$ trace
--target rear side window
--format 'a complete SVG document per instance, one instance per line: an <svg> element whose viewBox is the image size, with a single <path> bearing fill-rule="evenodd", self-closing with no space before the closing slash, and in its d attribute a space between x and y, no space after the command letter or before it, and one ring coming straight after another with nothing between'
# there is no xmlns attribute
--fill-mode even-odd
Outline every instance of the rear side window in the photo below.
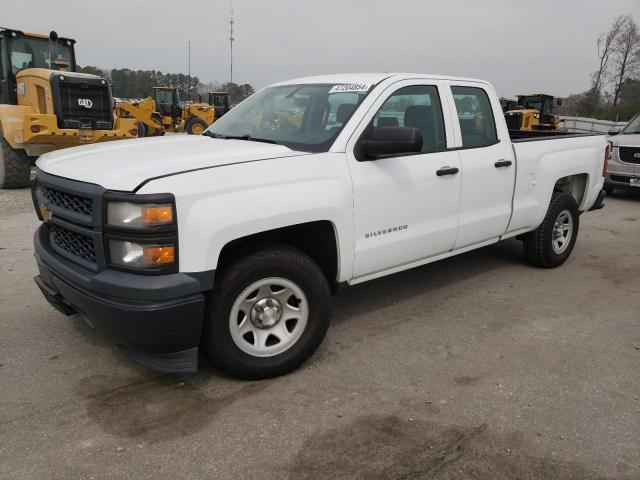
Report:
<svg viewBox="0 0 640 480"><path fill-rule="evenodd" d="M452 86L452 91L459 121L462 137L463 147L481 147L495 144L498 140L495 121L489 98L485 90L476 87L456 86Z"/></svg>
<svg viewBox="0 0 640 480"><path fill-rule="evenodd" d="M446 141L441 104L436 86L409 86L398 89L386 100L375 115L372 121L372 128L389 127L410 127L420 129L423 140L422 153L426 153L446 149Z"/></svg>

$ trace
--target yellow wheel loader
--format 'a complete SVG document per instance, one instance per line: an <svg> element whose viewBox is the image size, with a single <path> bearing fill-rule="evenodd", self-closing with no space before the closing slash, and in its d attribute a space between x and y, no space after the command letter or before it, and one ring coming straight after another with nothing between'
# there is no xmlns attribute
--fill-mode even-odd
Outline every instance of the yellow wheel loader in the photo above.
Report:
<svg viewBox="0 0 640 480"><path fill-rule="evenodd" d="M123 118L132 118L138 121L138 133L139 137L162 135L166 132L200 134L215 121L216 113L215 108L205 103L181 104L176 87L159 87L153 87L153 95L143 100L137 101L120 102L115 105L116 116Z"/></svg>
<svg viewBox="0 0 640 480"><path fill-rule="evenodd" d="M163 135L165 131L161 116L156 111L155 101L150 97L139 101L132 101L116 102L114 107L115 115L119 118L132 118L138 121L138 137L157 136Z"/></svg>
<svg viewBox="0 0 640 480"><path fill-rule="evenodd" d="M165 131L180 132L184 132L197 135L203 133L215 120L215 111L213 107L204 103L190 103L181 104L178 92L176 87L159 87L153 87L153 95L156 111L162 119Z"/></svg>
<svg viewBox="0 0 640 480"><path fill-rule="evenodd" d="M60 37L53 31L49 36L24 32L0 27L0 188L18 188L29 186L31 168L36 158L46 152L73 146L105 141L137 137L137 125L135 120L114 118L111 88L107 81L97 76L77 73L74 48L75 40Z"/></svg>
<svg viewBox="0 0 640 480"><path fill-rule="evenodd" d="M221 117L228 112L231 108L230 96L229 92L217 91L219 92L208 92L208 104L214 108L215 112L215 120Z"/></svg>
<svg viewBox="0 0 640 480"><path fill-rule="evenodd" d="M517 105L516 109L505 111L504 115L509 130L518 131L558 131L560 128L560 121L559 117L553 114L554 96L543 94L533 94L531 95L518 95ZM558 106L562 104L559 98L556 103Z"/></svg>

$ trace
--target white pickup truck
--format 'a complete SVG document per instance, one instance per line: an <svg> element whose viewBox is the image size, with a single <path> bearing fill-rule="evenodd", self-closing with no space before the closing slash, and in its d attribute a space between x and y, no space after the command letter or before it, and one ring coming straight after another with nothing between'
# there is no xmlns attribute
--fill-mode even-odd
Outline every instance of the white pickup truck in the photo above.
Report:
<svg viewBox="0 0 640 480"><path fill-rule="evenodd" d="M322 76L288 81L264 88L232 110L200 136L169 136L74 148L41 156L33 189L34 205L42 222L35 235L35 253L40 273L35 280L50 303L65 314L79 313L90 325L109 334L131 359L163 372L189 372L197 369L200 348L226 374L251 380L279 375L295 369L319 347L331 318L332 291L518 236L532 264L555 268L568 258L577 239L580 213L603 206L603 172L608 154L605 136L575 135L511 140L494 88L485 81L432 75L384 73Z"/></svg>

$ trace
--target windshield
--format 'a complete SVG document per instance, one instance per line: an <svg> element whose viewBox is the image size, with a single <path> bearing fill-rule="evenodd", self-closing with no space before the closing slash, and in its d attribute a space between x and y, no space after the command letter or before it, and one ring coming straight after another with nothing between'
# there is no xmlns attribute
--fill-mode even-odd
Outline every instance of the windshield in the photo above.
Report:
<svg viewBox="0 0 640 480"><path fill-rule="evenodd" d="M371 89L371 84L348 84L342 85L320 84L306 84L270 87L255 94L230 111L207 130L204 134L217 138L235 138L281 144L293 149L312 152L327 152L345 124Z"/></svg>
<svg viewBox="0 0 640 480"><path fill-rule="evenodd" d="M44 38L24 37L19 36L11 40L10 45L10 50L12 69L13 75L26 68L42 68L54 70L59 69L52 60L59 59L64 59L68 62L73 62L71 48L66 41L60 39L55 47L56 52L50 52L49 40ZM72 64L70 70L74 70Z"/></svg>
<svg viewBox="0 0 640 480"><path fill-rule="evenodd" d="M157 89L156 92L156 97L155 99L157 103L166 104L172 104L173 102L173 90L161 89Z"/></svg>
<svg viewBox="0 0 640 480"><path fill-rule="evenodd" d="M621 134L640 134L640 113L638 113L631 119L620 133Z"/></svg>

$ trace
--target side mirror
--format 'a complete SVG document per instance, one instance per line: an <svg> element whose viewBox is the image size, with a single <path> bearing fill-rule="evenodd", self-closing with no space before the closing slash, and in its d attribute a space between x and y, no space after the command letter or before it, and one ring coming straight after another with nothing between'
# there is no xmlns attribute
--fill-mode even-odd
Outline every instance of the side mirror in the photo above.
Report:
<svg viewBox="0 0 640 480"><path fill-rule="evenodd" d="M621 132L618 130L611 130L607 132L609 134L607 135L613 136L617 135Z"/></svg>
<svg viewBox="0 0 640 480"><path fill-rule="evenodd" d="M422 135L419 129L407 127L382 127L372 129L361 141L361 145L364 153L370 159L375 159L384 157L414 153L420 153L422 149L423 143Z"/></svg>

